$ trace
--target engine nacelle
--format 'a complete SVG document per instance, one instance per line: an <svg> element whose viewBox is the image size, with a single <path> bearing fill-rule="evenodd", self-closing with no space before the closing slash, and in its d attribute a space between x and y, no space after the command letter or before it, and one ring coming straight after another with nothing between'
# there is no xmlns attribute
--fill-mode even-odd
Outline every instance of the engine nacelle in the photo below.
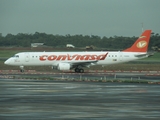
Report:
<svg viewBox="0 0 160 120"><path fill-rule="evenodd" d="M71 66L69 63L59 63L57 67L58 70L70 70Z"/></svg>

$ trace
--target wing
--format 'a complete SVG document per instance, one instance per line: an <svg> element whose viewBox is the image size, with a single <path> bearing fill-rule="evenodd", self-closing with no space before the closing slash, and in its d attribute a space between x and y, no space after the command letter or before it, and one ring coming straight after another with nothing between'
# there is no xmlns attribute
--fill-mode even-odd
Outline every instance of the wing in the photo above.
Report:
<svg viewBox="0 0 160 120"><path fill-rule="evenodd" d="M136 57L145 57L149 54L146 53L144 54L139 54L133 55Z"/></svg>
<svg viewBox="0 0 160 120"><path fill-rule="evenodd" d="M73 68L77 67L78 66L84 67L88 67L92 65L96 65L99 60L104 60L108 54L108 52L105 54L100 58L96 60L91 60L87 61L89 60L85 61L74 61L68 62L72 67Z"/></svg>
<svg viewBox="0 0 160 120"><path fill-rule="evenodd" d="M73 69L74 68L78 66L84 67L88 67L92 65L96 65L98 61L99 60L93 60L95 61L91 60L93 61L82 61L68 62L68 64L69 62Z"/></svg>

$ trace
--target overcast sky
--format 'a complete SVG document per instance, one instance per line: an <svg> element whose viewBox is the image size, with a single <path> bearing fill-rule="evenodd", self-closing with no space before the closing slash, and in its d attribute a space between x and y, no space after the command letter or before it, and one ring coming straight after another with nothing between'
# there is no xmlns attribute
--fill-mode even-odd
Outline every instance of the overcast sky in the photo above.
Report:
<svg viewBox="0 0 160 120"><path fill-rule="evenodd" d="M36 32L44 32L48 34L52 34L67 35L67 34L74 35L78 34L87 35L93 35L104 36L108 37L116 35L117 36L139 36L142 31L142 22L145 29L152 29L156 33L160 33L160 0L0 0L0 32L4 36L9 33L14 34L21 33L25 33L32 34Z"/></svg>

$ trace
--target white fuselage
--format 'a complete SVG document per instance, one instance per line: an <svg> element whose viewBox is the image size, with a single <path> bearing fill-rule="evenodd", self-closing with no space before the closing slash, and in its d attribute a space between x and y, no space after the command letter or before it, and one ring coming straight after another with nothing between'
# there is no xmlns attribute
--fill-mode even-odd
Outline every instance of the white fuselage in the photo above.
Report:
<svg viewBox="0 0 160 120"><path fill-rule="evenodd" d="M94 64L89 64L92 65L107 65L121 63L139 59L142 58L147 57L147 55L142 57L136 57L136 55L146 54L146 52L124 52L118 51L119 52L106 51L96 52L98 51L94 52L24 52L18 53L14 56L5 61L5 64L17 66L56 66L60 63L67 63L71 64L78 63L88 63L86 62L93 63L96 61L96 63Z"/></svg>

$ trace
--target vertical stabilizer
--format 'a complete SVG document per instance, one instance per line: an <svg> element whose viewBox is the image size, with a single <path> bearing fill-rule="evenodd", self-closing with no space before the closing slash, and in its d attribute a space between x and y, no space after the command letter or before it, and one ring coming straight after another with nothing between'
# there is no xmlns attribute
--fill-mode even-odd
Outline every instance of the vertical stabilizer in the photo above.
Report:
<svg viewBox="0 0 160 120"><path fill-rule="evenodd" d="M147 52L150 38L151 32L151 30L145 30L142 34L135 42L130 48L123 50L125 52Z"/></svg>

